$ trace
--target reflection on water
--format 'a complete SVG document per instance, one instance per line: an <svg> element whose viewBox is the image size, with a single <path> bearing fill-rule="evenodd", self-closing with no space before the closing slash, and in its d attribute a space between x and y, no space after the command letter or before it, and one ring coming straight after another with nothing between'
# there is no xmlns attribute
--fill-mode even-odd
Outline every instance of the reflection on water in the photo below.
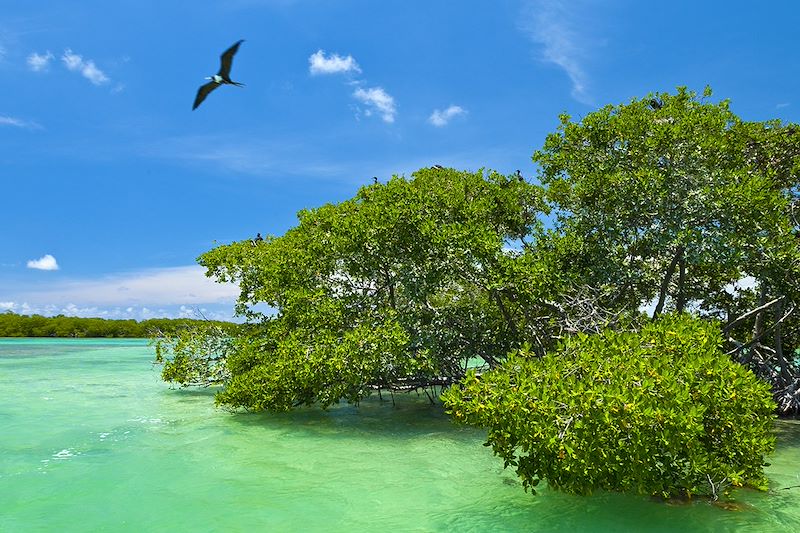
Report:
<svg viewBox="0 0 800 533"><path fill-rule="evenodd" d="M356 407L344 405L325 411L308 407L288 414L233 414L213 408L213 390L172 390L158 380L158 369L151 366L152 353L144 341L0 340L0 491L0 531L60 530L162 531L187 530L356 531L370 529L434 531L800 531L800 479L800 422L778 421L778 449L767 471L773 486L768 493L739 490L725 508L702 501L681 505L655 502L646 497L609 493L580 498L544 489L535 497L525 493L513 474L483 446L484 432L453 425L440 408L431 408L426 398L398 397L396 406L373 398Z"/></svg>

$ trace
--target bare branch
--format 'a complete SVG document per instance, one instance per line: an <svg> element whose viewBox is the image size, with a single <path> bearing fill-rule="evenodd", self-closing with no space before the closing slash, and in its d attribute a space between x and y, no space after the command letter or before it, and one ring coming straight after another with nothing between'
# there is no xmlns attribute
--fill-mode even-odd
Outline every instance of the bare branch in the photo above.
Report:
<svg viewBox="0 0 800 533"><path fill-rule="evenodd" d="M769 308L779 302L785 299L785 295L774 299L771 301L749 311L732 321L727 324L723 329L723 335L725 335L734 327L739 324L743 321L756 314Z"/></svg>

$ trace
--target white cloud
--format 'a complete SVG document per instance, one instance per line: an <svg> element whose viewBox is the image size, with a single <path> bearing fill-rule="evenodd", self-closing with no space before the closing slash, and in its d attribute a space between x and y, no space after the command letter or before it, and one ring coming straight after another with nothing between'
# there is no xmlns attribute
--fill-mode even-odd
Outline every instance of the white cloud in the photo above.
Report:
<svg viewBox="0 0 800 533"><path fill-rule="evenodd" d="M326 58L324 50L319 50L309 57L309 70L312 75L331 74L353 72L360 73L361 69L353 57L350 55L343 57L336 54L332 54Z"/></svg>
<svg viewBox="0 0 800 533"><path fill-rule="evenodd" d="M205 276L205 269L197 265L179 267L152 269L135 272L121 273L90 279L56 280L41 286L41 279L33 288L21 289L18 284L0 285L4 300L0 302L0 312L10 311L23 315L40 314L46 316L62 315L70 316L141 320L158 317L175 318L186 317L219 320L237 320L233 315L233 306L239 291L235 284L220 284Z"/></svg>
<svg viewBox="0 0 800 533"><path fill-rule="evenodd" d="M582 7L576 3L563 0L538 0L527 3L523 15L524 19L521 26L531 39L542 46L541 57L544 61L555 64L565 72L572 83L572 97L583 103L590 104L591 100L587 89L587 77L583 63L587 54L587 47L584 32L576 29L576 12Z"/></svg>
<svg viewBox="0 0 800 533"><path fill-rule="evenodd" d="M64 53L61 58L68 70L78 72L92 83L96 85L101 85L110 81L108 77L98 68L92 60L84 60L82 56L74 53L68 48Z"/></svg>
<svg viewBox="0 0 800 533"><path fill-rule="evenodd" d="M7 126L12 126L27 129L41 129L41 126L37 123L33 121L29 121L13 117L0 115L0 126L6 125Z"/></svg>
<svg viewBox="0 0 800 533"><path fill-rule="evenodd" d="M382 87L362 88L363 80L348 81L349 85L357 87L351 96L367 106L363 112L365 116L370 116L374 113L378 113L384 122L393 123L396 116L396 107L394 99ZM361 73L361 69L353 57L349 55L344 57L334 53L327 56L324 51L320 49L309 57L309 70L312 75L334 74L354 72ZM362 112L358 109L357 113Z"/></svg>
<svg viewBox="0 0 800 533"><path fill-rule="evenodd" d="M455 117L467 113L464 109L456 105L452 105L444 110L439 110L437 109L433 111L428 120L431 124L438 127L442 127L448 124L451 119Z"/></svg>
<svg viewBox="0 0 800 533"><path fill-rule="evenodd" d="M232 305L205 305L201 307L191 306L123 306L103 307L70 303L64 305L44 304L32 304L28 302L20 302L8 301L0 303L0 312L10 311L20 315L30 315L37 314L45 316L54 316L59 315L79 317L95 317L109 319L128 319L143 320L155 318L185 318L233 321L242 321L233 316Z"/></svg>
<svg viewBox="0 0 800 533"><path fill-rule="evenodd" d="M31 269L43 270L50 271L54 271L59 269L56 259L50 254L47 254L39 259L33 260L29 260L27 263L27 267Z"/></svg>
<svg viewBox="0 0 800 533"><path fill-rule="evenodd" d="M67 49L62 56L62 60L68 69L74 71L80 69L83 64L83 60L81 56L73 53L71 49Z"/></svg>
<svg viewBox="0 0 800 533"><path fill-rule="evenodd" d="M48 70L50 62L54 57L50 51L48 51L44 54L39 54L35 52L29 55L27 59L27 63L30 69L35 72L43 72Z"/></svg>
<svg viewBox="0 0 800 533"><path fill-rule="evenodd" d="M216 283L205 275L205 270L199 266L187 266L144 270L139 272L116 274L97 279L62 281L48 286L46 290L35 290L19 295L14 299L27 301L36 304L66 305L70 302L83 307L94 306L119 306L123 308L131 306L196 305L210 303L227 303L231 305L238 295L238 287L233 284Z"/></svg>
<svg viewBox="0 0 800 533"><path fill-rule="evenodd" d="M372 113L372 109L377 110L384 122L393 123L395 119L396 109L394 99L380 87L376 87L368 89L359 88L353 93L353 97L365 104L369 107L365 113L369 117Z"/></svg>

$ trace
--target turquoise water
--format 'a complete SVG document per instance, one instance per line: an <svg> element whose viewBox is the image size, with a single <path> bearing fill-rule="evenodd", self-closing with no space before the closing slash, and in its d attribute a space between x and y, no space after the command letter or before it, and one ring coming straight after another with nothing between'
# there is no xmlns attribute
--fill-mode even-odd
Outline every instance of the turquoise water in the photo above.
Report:
<svg viewBox="0 0 800 533"><path fill-rule="evenodd" d="M483 446L484 432L453 425L441 411L412 396L393 405L370 400L359 407L343 406L325 412L312 408L285 415L233 414L214 408L212 391L172 390L159 380L150 348L141 340L0 340L0 532L57 531L712 531L800 531L800 489L781 489L800 484L800 424L779 422L779 447L768 470L774 489L766 494L745 490L735 494L740 511L724 510L704 502L674 506L631 495L607 494L579 498L544 489L535 497L525 493L513 475Z"/></svg>

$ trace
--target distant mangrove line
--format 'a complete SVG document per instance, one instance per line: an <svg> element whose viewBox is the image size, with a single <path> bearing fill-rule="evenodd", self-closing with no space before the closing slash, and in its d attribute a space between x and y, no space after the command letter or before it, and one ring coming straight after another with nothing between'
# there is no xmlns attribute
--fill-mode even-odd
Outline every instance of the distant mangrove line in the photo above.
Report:
<svg viewBox="0 0 800 533"><path fill-rule="evenodd" d="M47 317L40 315L21 315L8 311L0 314L0 337L38 337L107 338L143 338L158 334L174 334L188 327L196 326L200 323L217 325L224 328L236 326L231 323L204 320L155 318L141 321L97 318L84 318L60 315L52 317Z"/></svg>

